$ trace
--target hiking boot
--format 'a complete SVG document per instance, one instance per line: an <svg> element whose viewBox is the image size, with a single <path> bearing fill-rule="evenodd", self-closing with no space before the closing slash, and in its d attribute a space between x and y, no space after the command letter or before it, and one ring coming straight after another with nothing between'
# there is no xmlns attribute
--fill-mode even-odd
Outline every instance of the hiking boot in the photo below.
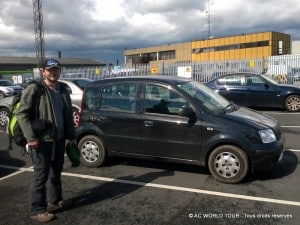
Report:
<svg viewBox="0 0 300 225"><path fill-rule="evenodd" d="M40 222L47 222L53 220L55 217L56 216L52 213L45 212L43 213L39 213L35 215L31 216L31 220L32 219L36 220Z"/></svg>

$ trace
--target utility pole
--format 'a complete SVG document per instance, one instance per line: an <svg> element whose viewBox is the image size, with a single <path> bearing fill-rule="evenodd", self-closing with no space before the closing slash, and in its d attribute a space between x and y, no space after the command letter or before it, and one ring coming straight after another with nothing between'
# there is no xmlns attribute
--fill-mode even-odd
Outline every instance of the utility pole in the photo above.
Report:
<svg viewBox="0 0 300 225"><path fill-rule="evenodd" d="M210 7L211 3L210 0L207 0L208 3L206 12L207 16L208 30L208 34L207 39L210 39L211 37L211 11Z"/></svg>
<svg viewBox="0 0 300 225"><path fill-rule="evenodd" d="M33 6L33 18L34 22L35 42L36 49L37 67L41 69L45 58L45 50L44 35L43 24L42 5L42 0L32 0Z"/></svg>

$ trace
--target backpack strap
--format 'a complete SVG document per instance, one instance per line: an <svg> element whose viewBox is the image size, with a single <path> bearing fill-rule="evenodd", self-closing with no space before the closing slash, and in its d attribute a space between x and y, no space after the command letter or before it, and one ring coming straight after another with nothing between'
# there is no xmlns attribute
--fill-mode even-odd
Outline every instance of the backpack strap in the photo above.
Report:
<svg viewBox="0 0 300 225"><path fill-rule="evenodd" d="M43 81L41 81L33 83L36 85L36 90L34 94L33 95L33 102L32 100L33 105L31 107L32 112L34 113L34 117L37 118L39 117L39 106L40 100L42 95L45 94L45 88L43 83L41 82Z"/></svg>

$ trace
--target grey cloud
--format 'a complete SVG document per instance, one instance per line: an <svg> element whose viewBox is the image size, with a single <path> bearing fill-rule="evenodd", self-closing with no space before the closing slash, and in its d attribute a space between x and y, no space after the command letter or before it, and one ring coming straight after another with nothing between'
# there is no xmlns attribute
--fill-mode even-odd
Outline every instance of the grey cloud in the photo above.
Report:
<svg viewBox="0 0 300 225"><path fill-rule="evenodd" d="M98 13L95 2L103 4L103 8L109 2L92 0L53 0L49 1L42 1L46 54L55 54L60 50L63 57L85 57L98 59L108 63L123 59L123 48L136 48L175 43L207 38L208 28L207 1L191 0L114 0L114 2L120 2L124 16L117 17L112 20L97 20L90 15ZM231 0L213 0L211 4L211 35L216 37L264 31L275 31L289 33L295 41L300 39L300 22L297 18L300 12L300 6L296 0L278 1L280 0L253 1ZM0 13L0 27L6 30L0 30L0 55L35 55L32 0L0 0L1 4ZM144 18L143 22L132 18ZM160 18L152 21L148 18ZM112 7L111 12L115 13Z"/></svg>

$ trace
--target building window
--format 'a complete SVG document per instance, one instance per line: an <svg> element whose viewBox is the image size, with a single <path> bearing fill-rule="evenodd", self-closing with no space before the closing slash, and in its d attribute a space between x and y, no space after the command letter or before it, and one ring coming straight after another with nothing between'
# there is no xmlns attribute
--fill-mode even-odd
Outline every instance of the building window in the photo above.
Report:
<svg viewBox="0 0 300 225"><path fill-rule="evenodd" d="M170 50L172 51L163 51L159 52L159 60L164 60L175 59L175 50Z"/></svg>
<svg viewBox="0 0 300 225"><path fill-rule="evenodd" d="M131 55L127 56L128 60L128 61L132 61L132 64L140 64L141 62L141 58L140 54L134 54L136 55Z"/></svg>
<svg viewBox="0 0 300 225"><path fill-rule="evenodd" d="M257 42L242 43L238 44L224 45L212 47L200 48L196 48L191 51L194 53L194 54L206 52L221 51L231 50L242 49L260 47L269 46L269 41L259 41Z"/></svg>

